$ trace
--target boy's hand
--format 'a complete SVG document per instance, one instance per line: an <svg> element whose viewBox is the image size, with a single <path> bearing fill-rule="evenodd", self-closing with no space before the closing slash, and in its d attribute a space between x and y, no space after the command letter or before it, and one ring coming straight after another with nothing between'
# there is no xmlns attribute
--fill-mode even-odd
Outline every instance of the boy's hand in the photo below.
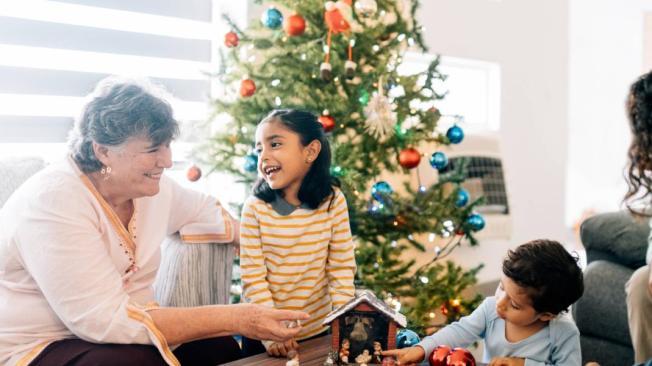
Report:
<svg viewBox="0 0 652 366"><path fill-rule="evenodd" d="M509 357L494 357L489 364L489 366L524 366L525 364L525 359L523 358Z"/></svg>
<svg viewBox="0 0 652 366"><path fill-rule="evenodd" d="M293 349L298 351L299 346L297 342L293 339L283 342L276 342L269 346L267 352L270 356L279 357L285 357L289 351Z"/></svg>
<svg viewBox="0 0 652 366"><path fill-rule="evenodd" d="M380 353L384 356L395 356L398 360L398 365L405 366L415 365L420 362L424 360L425 356L425 350L419 346L415 346L401 349L388 350Z"/></svg>

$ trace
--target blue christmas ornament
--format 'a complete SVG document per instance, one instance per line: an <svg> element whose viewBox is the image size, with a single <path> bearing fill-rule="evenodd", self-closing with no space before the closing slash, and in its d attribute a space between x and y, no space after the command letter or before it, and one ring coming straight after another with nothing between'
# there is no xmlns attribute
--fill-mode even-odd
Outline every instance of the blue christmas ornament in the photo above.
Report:
<svg viewBox="0 0 652 366"><path fill-rule="evenodd" d="M396 338L397 348L401 349L414 346L421 341L420 340L419 336L413 331L409 329L405 328L400 330L397 334Z"/></svg>
<svg viewBox="0 0 652 366"><path fill-rule="evenodd" d="M477 214L471 214L466 220L467 224L470 226L473 231L479 231L483 229L485 225L485 221L483 217L481 215Z"/></svg>
<svg viewBox="0 0 652 366"><path fill-rule="evenodd" d="M371 193L374 199L381 201L387 196L391 194L393 191L392 187L386 182L384 181L381 181L377 182L372 186Z"/></svg>
<svg viewBox="0 0 652 366"><path fill-rule="evenodd" d="M469 192L462 188L461 187L457 194L457 199L455 203L456 207L462 207L466 205L468 203L469 199Z"/></svg>
<svg viewBox="0 0 652 366"><path fill-rule="evenodd" d="M463 129L456 125L454 125L448 129L446 135L449 140L452 144L457 144L461 142L464 138L464 133Z"/></svg>
<svg viewBox="0 0 652 366"><path fill-rule="evenodd" d="M430 159L430 165L434 168L438 170L442 170L444 168L448 165L448 159L446 155L442 152L437 152L433 153Z"/></svg>
<svg viewBox="0 0 652 366"><path fill-rule="evenodd" d="M243 166L245 171L250 172L256 172L257 170L258 160L258 156L253 154L250 154L245 157L245 160Z"/></svg>
<svg viewBox="0 0 652 366"><path fill-rule="evenodd" d="M273 7L271 7L264 11L261 17L261 21L263 25L271 29L278 29L282 25L283 21L283 16L281 12L277 9Z"/></svg>

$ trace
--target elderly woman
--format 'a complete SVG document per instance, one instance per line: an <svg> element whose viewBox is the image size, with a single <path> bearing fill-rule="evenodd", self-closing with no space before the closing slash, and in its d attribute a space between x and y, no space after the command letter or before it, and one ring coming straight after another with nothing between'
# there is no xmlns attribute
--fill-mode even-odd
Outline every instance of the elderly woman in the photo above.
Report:
<svg viewBox="0 0 652 366"><path fill-rule="evenodd" d="M287 322L307 318L305 313L270 309L252 304L218 305L189 308L163 308L154 303L152 287L160 261L160 244L166 235L179 232L183 240L192 243L210 242L237 243L237 224L214 198L182 188L162 174L171 164L170 142L179 131L170 106L146 85L110 78L99 84L76 124L70 143L70 156L59 164L54 164L32 177L15 192L0 212L0 364L5 365L213 365L239 358L240 350L230 334L240 334L258 339L288 340L299 332L299 327L286 327Z"/></svg>

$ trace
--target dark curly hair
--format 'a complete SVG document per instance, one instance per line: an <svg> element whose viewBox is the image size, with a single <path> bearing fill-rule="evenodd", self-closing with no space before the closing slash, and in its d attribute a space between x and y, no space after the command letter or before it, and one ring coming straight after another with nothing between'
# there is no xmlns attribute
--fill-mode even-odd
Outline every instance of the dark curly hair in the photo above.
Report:
<svg viewBox="0 0 652 366"><path fill-rule="evenodd" d="M652 216L650 213L632 207L638 203L649 204L649 198L652 194L652 150L652 72L643 75L631 85L626 107L632 135L632 140L628 152L628 161L625 171L625 176L628 186L628 190L622 201L630 212L639 216Z"/></svg>
<svg viewBox="0 0 652 366"><path fill-rule="evenodd" d="M306 146L314 140L318 140L321 144L321 150L302 182L298 194L298 199L312 209L316 209L326 198L330 197L329 210L335 196L333 187L339 187L339 181L330 174L331 154L330 145L327 139L322 125L314 114L306 111L291 109L281 109L270 112L258 125L265 123L278 122L291 131L299 135L302 145ZM273 190L261 176L254 185L253 192L256 197L268 203L273 202L277 194L282 195L282 190Z"/></svg>
<svg viewBox="0 0 652 366"><path fill-rule="evenodd" d="M509 251L507 257L503 262L503 273L526 291L532 303L533 308L539 313L548 312L556 315L565 310L581 297L584 291L582 270L578 265L578 258L569 254L559 242L543 239L531 241Z"/></svg>

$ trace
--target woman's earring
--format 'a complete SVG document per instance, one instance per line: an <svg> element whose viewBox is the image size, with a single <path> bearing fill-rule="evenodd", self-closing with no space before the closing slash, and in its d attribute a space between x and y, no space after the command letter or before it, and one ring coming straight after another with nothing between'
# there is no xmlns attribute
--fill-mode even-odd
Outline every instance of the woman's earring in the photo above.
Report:
<svg viewBox="0 0 652 366"><path fill-rule="evenodd" d="M112 170L110 166L105 166L107 167L102 167L101 171L100 172L103 177L104 180L108 180L110 177L111 172Z"/></svg>

